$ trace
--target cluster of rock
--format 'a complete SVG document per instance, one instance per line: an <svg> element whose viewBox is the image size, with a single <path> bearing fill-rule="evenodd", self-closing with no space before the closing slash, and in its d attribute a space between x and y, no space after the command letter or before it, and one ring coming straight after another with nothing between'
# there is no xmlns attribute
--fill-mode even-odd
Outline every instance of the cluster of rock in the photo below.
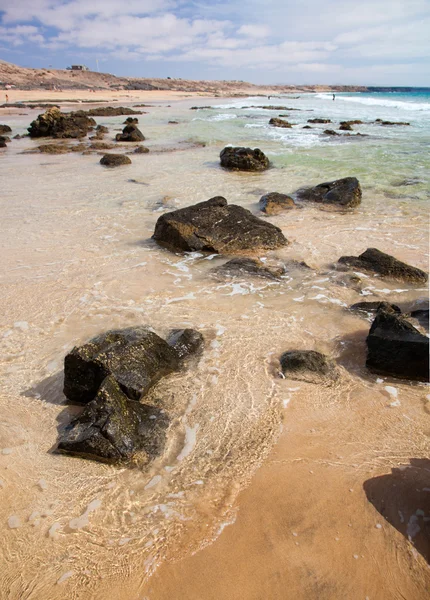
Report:
<svg viewBox="0 0 430 600"><path fill-rule="evenodd" d="M64 394L71 404L85 406L83 412L59 435L58 452L106 462L119 462L131 459L136 452L142 452L142 461L147 462L162 452L170 420L168 415L156 405L141 403L142 398L160 378L182 368L186 359L202 352L204 343L203 336L193 329L173 330L165 340L146 327L132 327L127 329L108 331L80 347L75 347L64 359Z"/></svg>
<svg viewBox="0 0 430 600"><path fill-rule="evenodd" d="M39 115L30 125L28 129L30 137L34 138L39 137L68 138L83 138L97 125L94 119L85 115L77 115L62 113L57 107L48 109L44 114Z"/></svg>
<svg viewBox="0 0 430 600"><path fill-rule="evenodd" d="M115 140L121 142L139 142L145 140L145 137L139 129L136 124L132 123L128 123L123 129L122 133L116 135Z"/></svg>

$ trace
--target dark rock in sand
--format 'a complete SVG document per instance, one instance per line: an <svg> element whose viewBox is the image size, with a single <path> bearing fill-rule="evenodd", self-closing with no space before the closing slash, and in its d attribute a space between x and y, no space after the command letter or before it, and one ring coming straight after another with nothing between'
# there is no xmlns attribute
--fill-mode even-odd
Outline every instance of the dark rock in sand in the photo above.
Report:
<svg viewBox="0 0 430 600"><path fill-rule="evenodd" d="M314 187L297 191L299 199L304 200L311 201L323 204L335 205L344 208L352 208L356 207L361 203L362 191L358 180L354 177L349 177L321 184Z"/></svg>
<svg viewBox="0 0 430 600"><path fill-rule="evenodd" d="M201 333L192 329L175 329L170 332L167 338L167 343L174 349L181 360L192 356L200 355L203 351L204 347L204 339Z"/></svg>
<svg viewBox="0 0 430 600"><path fill-rule="evenodd" d="M393 279L415 283L425 283L428 279L428 274L418 268L409 265L400 261L392 256L386 254L375 248L369 248L358 257L350 256L342 256L338 262L341 265L346 265L347 267L377 274L383 277L388 277Z"/></svg>
<svg viewBox="0 0 430 600"><path fill-rule="evenodd" d="M354 312L369 313L375 313L382 309L394 313L401 314L401 309L396 305L383 301L364 301L362 302L356 303L348 307L348 309Z"/></svg>
<svg viewBox="0 0 430 600"><path fill-rule="evenodd" d="M134 149L132 153L134 154L138 154L149 153L149 149L146 147L139 145Z"/></svg>
<svg viewBox="0 0 430 600"><path fill-rule="evenodd" d="M106 154L100 159L100 164L109 167L115 167L128 164L131 164L132 161L127 156L120 154Z"/></svg>
<svg viewBox="0 0 430 600"><path fill-rule="evenodd" d="M30 125L28 129L30 137L76 138L85 137L90 129L96 125L95 120L84 116L80 116L62 113L58 108L55 107L48 110L43 114L39 115Z"/></svg>
<svg viewBox="0 0 430 600"><path fill-rule="evenodd" d="M367 345L367 356L366 365L372 372L399 378L423 381L429 381L429 338L422 334L402 316L382 309L379 310L371 327L366 341Z"/></svg>
<svg viewBox="0 0 430 600"><path fill-rule="evenodd" d="M99 108L92 108L87 111L81 110L70 113L73 117L75 115L80 116L101 117L121 116L130 115L137 115L144 114L140 111L136 111L130 108L122 107L101 107Z"/></svg>
<svg viewBox="0 0 430 600"><path fill-rule="evenodd" d="M285 194L274 192L263 195L260 199L259 203L260 207L260 210L264 212L269 215L275 215L279 213L296 207L294 200L289 196Z"/></svg>
<svg viewBox="0 0 430 600"><path fill-rule="evenodd" d="M225 168L233 170L256 171L265 170L269 168L269 160L259 148L254 149L242 147L225 147L220 154L221 166Z"/></svg>
<svg viewBox="0 0 430 600"><path fill-rule="evenodd" d="M8 127L10 126L4 124L0 124L0 135L2 135L7 133L11 133L12 131L11 127Z"/></svg>
<svg viewBox="0 0 430 600"><path fill-rule="evenodd" d="M279 228L254 216L251 212L242 207L234 205L227 205L226 199L222 197L215 197L198 204L161 215L157 221L153 238L161 245L173 251L202 251L220 253L237 253L244 250L272 249L289 244Z"/></svg>
<svg viewBox="0 0 430 600"><path fill-rule="evenodd" d="M218 277L226 278L245 277L255 277L273 280L277 280L285 273L284 268L267 266L259 260L248 258L235 258L218 267L213 269L212 273Z"/></svg>
<svg viewBox="0 0 430 600"><path fill-rule="evenodd" d="M308 119L307 122L309 123L320 124L331 123L331 119L315 118L313 119Z"/></svg>
<svg viewBox="0 0 430 600"><path fill-rule="evenodd" d="M123 124L125 125L130 124L138 124L139 121L138 118L128 117L124 122Z"/></svg>
<svg viewBox="0 0 430 600"><path fill-rule="evenodd" d="M278 118L271 118L269 122L269 124L277 127L286 128L292 128L292 124L282 119Z"/></svg>
<svg viewBox="0 0 430 600"><path fill-rule="evenodd" d="M116 134L116 141L129 142L139 142L145 140L145 137L136 125L130 125L125 126L121 134Z"/></svg>
<svg viewBox="0 0 430 600"><path fill-rule="evenodd" d="M341 130L352 131L353 129L350 123L346 122L342 122L344 123L341 123L339 129Z"/></svg>
<svg viewBox="0 0 430 600"><path fill-rule="evenodd" d="M294 350L286 352L281 356L280 360L282 372L286 378L291 379L300 380L312 383L327 382L333 382L337 380L339 376L338 369L335 362L319 352L313 351L304 351Z"/></svg>
<svg viewBox="0 0 430 600"><path fill-rule="evenodd" d="M336 136L340 135L334 130L328 129L326 130L324 130L324 134L332 136Z"/></svg>
<svg viewBox="0 0 430 600"><path fill-rule="evenodd" d="M88 403L83 411L60 436L57 451L62 453L105 462L120 462L131 459L136 452L143 450L146 455L146 463L160 454L165 444L166 430L169 424L169 418L156 407L129 400L111 375L104 379L93 400Z"/></svg>
<svg viewBox="0 0 430 600"><path fill-rule="evenodd" d="M98 336L82 346L76 347L65 357L64 368L64 394L72 404L86 404L94 399L102 382L107 376L112 375L128 398L138 400L162 377L178 369L180 365L180 359L178 353L161 337L144 327L132 327L122 330L113 330Z"/></svg>

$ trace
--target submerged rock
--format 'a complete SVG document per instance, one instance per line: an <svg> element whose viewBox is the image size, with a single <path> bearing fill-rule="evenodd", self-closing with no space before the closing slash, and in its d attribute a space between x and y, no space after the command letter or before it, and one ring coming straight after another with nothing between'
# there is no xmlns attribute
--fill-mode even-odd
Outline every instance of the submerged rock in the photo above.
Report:
<svg viewBox="0 0 430 600"><path fill-rule="evenodd" d="M90 129L96 126L96 122L87 116L62 113L58 107L49 108L44 114L39 115L30 125L28 129L30 137L76 138L85 137Z"/></svg>
<svg viewBox="0 0 430 600"><path fill-rule="evenodd" d="M362 194L361 187L358 180L354 177L348 177L330 182L322 183L314 187L300 190L297 192L298 198L302 200L311 201L322 204L335 205L344 208L353 208L358 206L361 202Z"/></svg>
<svg viewBox="0 0 430 600"><path fill-rule="evenodd" d="M353 129L350 123L348 122L342 122L340 125L339 129L341 130L352 131Z"/></svg>
<svg viewBox="0 0 430 600"><path fill-rule="evenodd" d="M95 150L108 150L112 149L116 147L114 143L106 142L95 140L90 144L89 148Z"/></svg>
<svg viewBox="0 0 430 600"><path fill-rule="evenodd" d="M135 154L144 154L149 153L149 149L148 148L141 145L139 145L134 149L132 153Z"/></svg>
<svg viewBox="0 0 430 600"><path fill-rule="evenodd" d="M130 124L125 126L121 134L116 134L116 141L129 142L139 142L145 140L145 137L135 124Z"/></svg>
<svg viewBox="0 0 430 600"><path fill-rule="evenodd" d="M262 211L269 215L275 215L286 210L291 209L296 207L294 200L288 195L276 192L272 192L264 195L261 197L259 203L261 211Z"/></svg>
<svg viewBox="0 0 430 600"><path fill-rule="evenodd" d="M289 244L279 228L263 220L256 217L249 211L242 207L235 205L228 205L226 199L218 196L192 206L161 215L157 221L153 237L160 245L174 251L202 251L220 253L237 253L244 250L257 251L263 249L272 249Z"/></svg>
<svg viewBox="0 0 430 600"><path fill-rule="evenodd" d="M228 169L233 170L256 171L265 170L269 168L269 160L259 148L254 149L242 147L226 147L221 151L220 156L221 166Z"/></svg>
<svg viewBox="0 0 430 600"><path fill-rule="evenodd" d="M82 346L76 347L65 357L64 368L64 393L70 402L76 404L86 404L94 398L102 382L108 375L112 375L129 399L138 400L147 392L152 385L162 377L178 369L180 365L180 360L177 352L161 337L144 327L131 327L126 329L109 331L98 336Z"/></svg>
<svg viewBox="0 0 430 600"><path fill-rule="evenodd" d="M331 123L331 120L329 119L319 118L315 118L313 119L308 119L307 121L308 123L321 124Z"/></svg>
<svg viewBox="0 0 430 600"><path fill-rule="evenodd" d="M286 128L292 128L292 124L280 118L271 118L269 122L269 124L277 127Z"/></svg>
<svg viewBox="0 0 430 600"><path fill-rule="evenodd" d="M381 276L414 283L425 283L428 279L428 274L418 268L406 264L392 256L386 254L375 248L369 248L358 257L350 256L342 256L338 262L341 266L346 265L347 267L377 274Z"/></svg>
<svg viewBox="0 0 430 600"><path fill-rule="evenodd" d="M335 362L319 352L313 351L303 351L296 350L286 352L281 356L280 360L282 372L286 378L300 380L312 383L327 382L334 382L339 378L339 374L337 366Z"/></svg>
<svg viewBox="0 0 430 600"><path fill-rule="evenodd" d="M212 273L223 278L246 277L255 277L273 280L277 280L285 273L284 268L278 267L267 266L262 262L258 260L249 258L235 258L222 265L213 269Z"/></svg>
<svg viewBox="0 0 430 600"><path fill-rule="evenodd" d="M7 133L11 133L12 131L11 127L7 125L4 124L0 124L0 135L6 134Z"/></svg>
<svg viewBox="0 0 430 600"><path fill-rule="evenodd" d="M167 338L167 343L174 349L181 360L191 356L195 356L201 354L204 348L204 339L201 333L192 329L174 329L169 334Z"/></svg>
<svg viewBox="0 0 430 600"><path fill-rule="evenodd" d="M94 399L87 404L83 412L73 420L65 432L60 435L58 447L58 452L105 462L118 462L128 460L138 451L144 450L147 462L161 453L164 447L169 420L165 413L156 407L129 400L123 392L114 377L108 376L102 382Z"/></svg>
<svg viewBox="0 0 430 600"><path fill-rule="evenodd" d="M100 159L100 164L109 167L115 167L128 164L131 164L132 161L127 156L120 154L106 154Z"/></svg>
<svg viewBox="0 0 430 600"><path fill-rule="evenodd" d="M401 314L401 309L397 305L393 304L383 301L365 301L356 303L348 307L348 309L354 312L371 313L375 313L382 309L394 313Z"/></svg>
<svg viewBox="0 0 430 600"><path fill-rule="evenodd" d="M327 129L325 131L324 129L324 134L332 136L337 136L339 135L335 130Z"/></svg>
<svg viewBox="0 0 430 600"><path fill-rule="evenodd" d="M367 354L366 367L373 372L399 378L423 381L429 381L429 338L421 333L403 317L391 311L380 309L371 327L366 341L367 345Z"/></svg>

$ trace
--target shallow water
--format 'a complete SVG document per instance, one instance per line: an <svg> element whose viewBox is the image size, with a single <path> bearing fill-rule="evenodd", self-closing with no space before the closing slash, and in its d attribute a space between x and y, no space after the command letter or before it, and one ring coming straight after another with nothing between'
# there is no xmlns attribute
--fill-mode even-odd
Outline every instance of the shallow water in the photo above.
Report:
<svg viewBox="0 0 430 600"><path fill-rule="evenodd" d="M150 154L132 157L133 165L110 171L98 165L99 156L19 154L36 143L26 139L14 141L0 155L2 174L2 275L0 376L2 381L0 435L0 542L7 567L0 575L0 587L8 599L95 598L102 579L112 581L112 598L127 597L127 585L145 580L160 563L194 551L216 538L235 517L234 500L274 445L288 419L287 409L295 384L279 378L277 360L282 351L293 348L317 349L339 360L343 377L324 403L334 402L357 387L366 395L376 380L365 372L361 346L354 343L354 336L367 330L369 322L344 310L349 304L365 299L387 299L406 309L425 304L427 289L359 274L360 287L350 288L332 265L343 254L357 254L373 245L421 268L428 270L428 162L429 130L418 110L405 119L402 110L304 94L297 99L284 98L270 102L302 109L290 113L289 120L302 126L313 117L409 120L411 127L384 128L371 123L354 128L370 137L327 139L321 132L332 124L314 126L314 130L277 130L266 125L273 112L239 107L270 103L259 98L223 102L216 110L189 111L190 101L151 108L139 119ZM147 470L136 463L132 469L118 468L53 454L58 429L69 422L74 409L62 405L62 358L74 346L104 330L146 323L162 334L175 327L192 326L206 335L206 349L200 363L162 380L149 395L173 417L166 450ZM198 254L176 255L158 247L150 238L159 214L219 195L258 214L258 199L267 191L293 192L300 187L350 175L359 177L363 187L363 203L354 213L340 214L307 207L269 218L292 242L288 247L263 255L268 261L305 260L311 271L292 271L279 282L241 280L219 281L209 271L226 259ZM259 146L268 154L274 167L263 174L230 173L219 169L218 154L227 143ZM37 110L26 116L1 117L21 134ZM96 122L118 129L124 118L98 118ZM192 147L194 142L204 142L206 147ZM178 120L180 125L168 125L167 120Z"/></svg>

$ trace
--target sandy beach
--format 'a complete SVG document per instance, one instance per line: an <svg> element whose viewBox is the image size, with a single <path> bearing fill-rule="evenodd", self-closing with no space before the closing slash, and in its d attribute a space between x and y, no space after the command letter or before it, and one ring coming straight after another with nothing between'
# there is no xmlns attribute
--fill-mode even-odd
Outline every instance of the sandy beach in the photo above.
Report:
<svg viewBox="0 0 430 600"><path fill-rule="evenodd" d="M395 109L339 102L303 95L301 99L271 98L280 105L295 103L293 138L267 128L268 111L254 109L264 98L230 99L176 91L8 91L9 103L66 100L107 102L115 106L155 103L138 119L150 153L132 157L132 164L110 171L99 166L99 154L55 156L22 153L35 148L41 140L15 139L0 156L3 171L2 292L0 428L0 538L3 567L0 577L0 597L6 600L168 600L338 600L426 600L430 583L430 534L429 389L427 384L371 374L366 368L366 339L372 319L349 312L348 306L361 300L387 300L407 312L427 305L428 286L388 280L359 273L360 286L347 285L333 266L342 255L357 255L372 246L428 272L427 164L411 140L426 143L419 115L411 114L411 129L380 134L373 121ZM100 332L139 324L149 325L162 335L170 328L195 326L208 341L199 367L163 378L150 394L173 418L166 452L144 471L53 454L58 432L75 414L62 395L63 355ZM182 255L158 247L151 238L159 215L220 195L281 228L291 245L261 255L270 262L306 261L310 271L292 273L276 284L259 281L224 282L213 278L210 270L225 259L197 253ZM292 193L300 187L351 175L359 177L363 190L362 204L352 212L325 211L313 205L271 216L262 215L257 205L261 194L276 190ZM291 348L316 350L334 358L342 375L334 386L279 378L279 355ZM219 153L226 144L261 146L274 166L264 173L231 173L219 167ZM329 114L331 119L362 117L364 138L325 142L323 128L302 132L308 118ZM11 123L14 132L23 133L41 109L0 108L0 123ZM110 129L109 136L123 127L124 116L96 120ZM177 460L190 428L195 434L194 444L184 460ZM189 111L194 104L217 106L213 111ZM397 183L417 177L413 186ZM63 110L75 109L76 103L64 103ZM405 149L400 161L393 151Z"/></svg>

